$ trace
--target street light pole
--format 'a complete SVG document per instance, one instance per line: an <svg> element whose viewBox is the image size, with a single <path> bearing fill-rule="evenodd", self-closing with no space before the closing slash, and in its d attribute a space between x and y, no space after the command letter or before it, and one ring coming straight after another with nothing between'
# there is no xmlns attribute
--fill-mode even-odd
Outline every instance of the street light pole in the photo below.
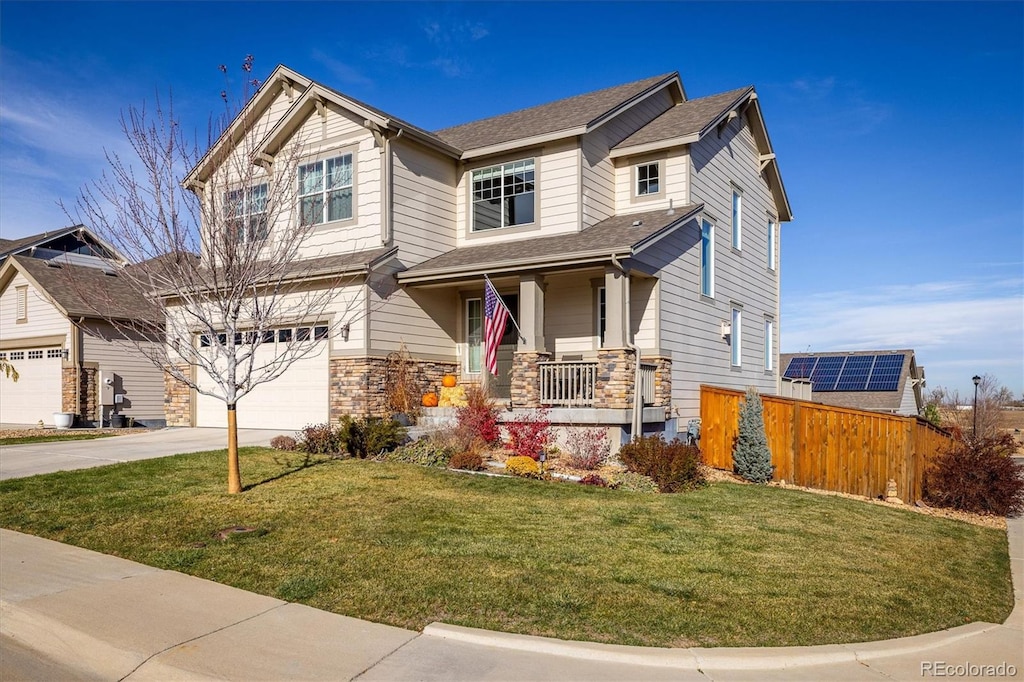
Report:
<svg viewBox="0 0 1024 682"><path fill-rule="evenodd" d="M975 388L974 395L974 403L972 411L973 413L973 437L977 440L977 402L978 388L982 378L976 374L972 379Z"/></svg>

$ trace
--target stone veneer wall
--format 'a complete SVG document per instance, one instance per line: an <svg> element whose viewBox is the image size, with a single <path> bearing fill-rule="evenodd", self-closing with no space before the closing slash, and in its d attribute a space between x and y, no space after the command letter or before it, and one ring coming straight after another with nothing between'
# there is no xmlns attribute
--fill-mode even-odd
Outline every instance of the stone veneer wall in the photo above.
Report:
<svg viewBox="0 0 1024 682"><path fill-rule="evenodd" d="M164 412L167 426L192 426L191 409L191 400L192 392L190 387L185 383L175 378L170 373L164 372ZM185 374L190 370L187 365L182 365L177 368Z"/></svg>
<svg viewBox="0 0 1024 682"><path fill-rule="evenodd" d="M661 407L669 407L671 404L672 392L672 381L671 377L672 359L662 357L652 358L647 358L641 357L642 364L651 364L656 365L655 376L654 401L654 406Z"/></svg>
<svg viewBox="0 0 1024 682"><path fill-rule="evenodd" d="M513 408L532 408L540 406L540 362L549 361L552 357L552 353L548 352L528 351L524 352L514 352L510 380L510 399Z"/></svg>
<svg viewBox="0 0 1024 682"><path fill-rule="evenodd" d="M77 414L82 422L96 420L98 399L97 390L97 367L82 367L79 374L74 366L67 366L62 368L62 412ZM76 383L76 373L79 377Z"/></svg>
<svg viewBox="0 0 1024 682"><path fill-rule="evenodd" d="M597 386L595 392L594 408L631 409L634 391L635 365L635 353L629 349L600 349L598 355Z"/></svg>
<svg viewBox="0 0 1024 682"><path fill-rule="evenodd" d="M330 420L335 420L346 414L357 416L386 416L387 359L376 357L355 357L351 358L331 358L330 363ZM457 362L429 361L412 359L411 363L415 366L413 373L418 395L439 390L443 376L447 374L458 374Z"/></svg>

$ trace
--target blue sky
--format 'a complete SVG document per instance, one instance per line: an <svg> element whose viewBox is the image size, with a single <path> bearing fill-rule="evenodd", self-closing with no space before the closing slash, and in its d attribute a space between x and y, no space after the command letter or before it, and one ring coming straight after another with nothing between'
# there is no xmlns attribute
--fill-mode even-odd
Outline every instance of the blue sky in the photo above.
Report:
<svg viewBox="0 0 1024 682"><path fill-rule="evenodd" d="M255 55L254 76L265 77L278 62L430 130L660 73L679 71L690 98L755 84L797 219L782 227L782 351L914 348L930 384L971 392L971 375L991 373L1019 395L1024 388L1024 2L874 3L413 3L18 3L0 3L0 233L8 239L67 224L57 200L73 201L79 187L102 172L104 149L126 152L117 124L121 110L172 90L178 114L204 138L209 117L221 111L222 62L236 79L245 54Z"/></svg>

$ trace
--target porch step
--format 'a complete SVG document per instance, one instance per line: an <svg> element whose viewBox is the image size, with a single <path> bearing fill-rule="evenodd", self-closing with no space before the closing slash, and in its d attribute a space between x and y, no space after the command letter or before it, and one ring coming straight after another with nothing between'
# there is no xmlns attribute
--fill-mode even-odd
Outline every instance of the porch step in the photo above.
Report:
<svg viewBox="0 0 1024 682"><path fill-rule="evenodd" d="M446 408L436 407L432 408L422 407L415 429L426 431L455 426L457 422L457 408Z"/></svg>

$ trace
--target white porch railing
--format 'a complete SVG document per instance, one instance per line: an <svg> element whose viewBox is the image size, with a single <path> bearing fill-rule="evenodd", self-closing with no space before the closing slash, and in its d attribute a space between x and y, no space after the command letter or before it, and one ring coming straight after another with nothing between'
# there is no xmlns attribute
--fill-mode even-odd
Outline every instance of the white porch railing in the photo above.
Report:
<svg viewBox="0 0 1024 682"><path fill-rule="evenodd" d="M572 361L539 362L540 376L540 402L544 405L577 406L590 406L594 404L598 364L594 362Z"/></svg>
<svg viewBox="0 0 1024 682"><path fill-rule="evenodd" d="M640 363L640 373L641 395L643 405L653 405L655 401L655 379L657 366L652 364Z"/></svg>

